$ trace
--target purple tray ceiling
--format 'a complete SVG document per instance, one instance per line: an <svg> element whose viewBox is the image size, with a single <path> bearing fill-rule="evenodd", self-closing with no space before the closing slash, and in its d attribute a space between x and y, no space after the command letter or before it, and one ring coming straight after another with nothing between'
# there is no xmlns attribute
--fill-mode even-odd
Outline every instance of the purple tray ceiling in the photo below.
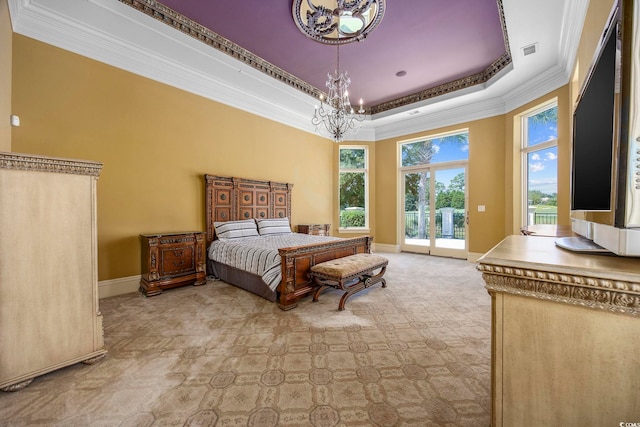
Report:
<svg viewBox="0 0 640 427"><path fill-rule="evenodd" d="M496 72L510 62L500 9L502 1L490 0L391 0L386 2L386 13L380 25L364 41L340 46L340 69L348 71L352 81L350 88L352 103L363 97L366 106L381 111L432 96L437 90L425 95L430 89L447 87L447 83L463 78L463 87L477 83L478 73ZM324 93L327 73L336 66L336 47L318 43L306 37L296 26L292 17L291 1L246 0L242 1L162 0L161 4L194 22L225 38ZM407 72L402 78L395 75L401 71ZM448 87L461 88L456 84ZM475 75L476 79L465 79Z"/></svg>

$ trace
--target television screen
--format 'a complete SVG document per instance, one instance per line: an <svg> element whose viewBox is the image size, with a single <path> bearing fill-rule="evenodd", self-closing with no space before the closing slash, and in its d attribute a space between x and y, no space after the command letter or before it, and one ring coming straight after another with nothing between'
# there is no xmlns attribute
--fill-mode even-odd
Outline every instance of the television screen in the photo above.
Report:
<svg viewBox="0 0 640 427"><path fill-rule="evenodd" d="M572 187L572 210L606 211L611 209L612 178L614 137L614 123L616 76L616 46L617 40L615 28L610 28L596 63L592 69L575 110L573 128Z"/></svg>

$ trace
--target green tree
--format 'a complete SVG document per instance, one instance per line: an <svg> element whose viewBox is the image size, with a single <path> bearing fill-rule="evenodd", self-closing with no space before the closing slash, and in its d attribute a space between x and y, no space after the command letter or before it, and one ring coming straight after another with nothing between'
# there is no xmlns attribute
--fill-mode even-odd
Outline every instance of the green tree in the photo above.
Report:
<svg viewBox="0 0 640 427"><path fill-rule="evenodd" d="M364 173L358 172L342 172L340 175L340 209L343 210L348 207L365 207L365 199L364 190L365 186L364 179Z"/></svg>
<svg viewBox="0 0 640 427"><path fill-rule="evenodd" d="M545 196L541 191L537 190L530 190L528 196L529 204L532 205L537 205L541 204L542 200Z"/></svg>
<svg viewBox="0 0 640 427"><path fill-rule="evenodd" d="M558 110L557 105L553 107L548 109L529 117L530 123L537 123L542 124L553 123L557 123L558 119Z"/></svg>
<svg viewBox="0 0 640 427"><path fill-rule="evenodd" d="M452 179L449 185L448 190L451 191L460 191L464 192L465 188L465 175L464 173L460 173L453 178Z"/></svg>
<svg viewBox="0 0 640 427"><path fill-rule="evenodd" d="M365 149L346 149L342 148L344 149L340 149L340 169L361 169L365 167Z"/></svg>
<svg viewBox="0 0 640 427"><path fill-rule="evenodd" d="M412 175L418 178L411 181L412 187L409 191L414 191L418 214L418 238L424 239L426 236L426 208L429 202L428 197L429 181L428 176L428 172L419 172ZM409 166L425 164L429 164L434 153L433 140L424 140L402 145L401 153L403 166Z"/></svg>
<svg viewBox="0 0 640 427"><path fill-rule="evenodd" d="M364 218L364 212L347 215L343 215L344 208L353 207L358 207L365 208L365 173L357 170L364 168L366 163L366 153L364 148L342 148L339 150L340 162L340 168L342 171L339 175L339 192L341 216L340 225L344 227L353 226L357 223L357 226L365 226L359 224L360 218Z"/></svg>

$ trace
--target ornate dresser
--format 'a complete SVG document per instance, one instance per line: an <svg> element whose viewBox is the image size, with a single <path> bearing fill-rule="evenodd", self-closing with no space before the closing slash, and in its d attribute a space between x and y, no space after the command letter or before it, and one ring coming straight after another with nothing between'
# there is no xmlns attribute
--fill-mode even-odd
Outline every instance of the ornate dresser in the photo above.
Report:
<svg viewBox="0 0 640 427"><path fill-rule="evenodd" d="M613 256L575 253L555 247L555 237L509 236L478 260L478 268L482 273L492 300L492 426L605 426L640 421L640 339L640 258L625 258Z"/></svg>

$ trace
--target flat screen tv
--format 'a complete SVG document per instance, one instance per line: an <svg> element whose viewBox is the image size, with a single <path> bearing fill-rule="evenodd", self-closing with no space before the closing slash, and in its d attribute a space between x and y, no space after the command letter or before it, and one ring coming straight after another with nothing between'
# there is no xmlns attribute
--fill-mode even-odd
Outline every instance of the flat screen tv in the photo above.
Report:
<svg viewBox="0 0 640 427"><path fill-rule="evenodd" d="M617 48L616 25L612 25L605 34L604 42L575 108L573 125L572 177L571 210L608 211L612 209L612 194L613 160L616 119L616 64Z"/></svg>
<svg viewBox="0 0 640 427"><path fill-rule="evenodd" d="M640 107L640 71L632 59L640 48L640 39L637 28L640 6L639 1L619 0L614 6L575 106L573 118L571 164L571 211L572 229L580 238L558 239L558 245L569 249L581 251L602 251L625 256L640 256Z"/></svg>

